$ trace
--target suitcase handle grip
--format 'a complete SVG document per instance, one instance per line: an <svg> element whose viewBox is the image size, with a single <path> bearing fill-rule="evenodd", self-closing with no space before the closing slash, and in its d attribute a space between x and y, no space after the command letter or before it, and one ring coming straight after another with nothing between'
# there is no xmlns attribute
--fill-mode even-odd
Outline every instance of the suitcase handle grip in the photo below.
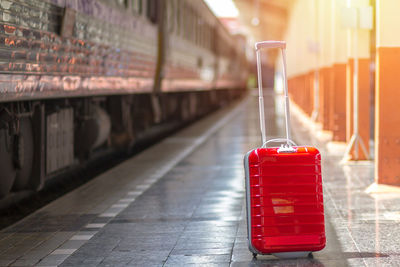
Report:
<svg viewBox="0 0 400 267"><path fill-rule="evenodd" d="M286 47L286 42L284 41L260 41L262 42L257 42L255 43L255 47L256 51L262 48L278 48L285 49Z"/></svg>
<svg viewBox="0 0 400 267"><path fill-rule="evenodd" d="M258 87L259 93L260 125L262 137L262 144L265 144L267 141L266 137L265 122L264 106L263 91L262 83L261 60L261 53L260 48L280 48L282 53L283 69L284 94L285 98L285 113L286 135L286 142L288 146L291 146L290 121L290 117L289 100L287 79L286 62L286 41L262 41L255 44L257 64Z"/></svg>
<svg viewBox="0 0 400 267"><path fill-rule="evenodd" d="M278 138L276 139L271 139L265 142L262 146L262 148L266 148L268 143L275 142L279 142L281 143L288 142L291 144L289 145L296 146L297 146L295 142L291 140L288 140L284 138Z"/></svg>

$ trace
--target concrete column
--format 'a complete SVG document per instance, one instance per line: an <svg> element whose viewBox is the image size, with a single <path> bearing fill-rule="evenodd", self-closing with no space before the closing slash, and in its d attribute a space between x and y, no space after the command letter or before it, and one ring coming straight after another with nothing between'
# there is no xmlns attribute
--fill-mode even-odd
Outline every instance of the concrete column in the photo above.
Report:
<svg viewBox="0 0 400 267"><path fill-rule="evenodd" d="M333 135L333 141L346 142L346 64L342 63L335 63L332 68L333 74L334 92L333 99L334 97L333 104L333 125L332 129Z"/></svg>
<svg viewBox="0 0 400 267"><path fill-rule="evenodd" d="M359 134L369 154L370 126L370 101L371 97L370 78L370 31L366 29L358 29L357 32L358 44L357 49L354 45L354 36L356 33L352 30L348 30L348 56L347 67L346 90L346 141L349 142L353 132L353 84L354 62L354 56L356 52L358 56L358 124ZM369 5L369 0L360 0L356 1L352 1L352 7L364 7ZM360 144L358 148L359 154L358 159L367 159L362 152ZM350 155L353 159L353 154Z"/></svg>
<svg viewBox="0 0 400 267"><path fill-rule="evenodd" d="M333 87L332 86L331 68L330 66L327 66L320 68L320 77L319 81L320 87L320 93L319 97L320 101L319 121L321 122L323 129L324 130L330 130L331 123L330 122L330 107L333 103L332 102Z"/></svg>
<svg viewBox="0 0 400 267"><path fill-rule="evenodd" d="M370 106L371 100L370 77L370 59L365 57L363 58L359 58L358 63L359 72L358 77L358 87L359 92L358 96L359 100L358 106L359 126L359 133L366 147L368 154L369 152L370 128ZM346 140L349 141L353 133L353 80L354 58L349 58L347 66L347 97L346 108L347 112L346 121L347 127L346 136ZM359 159L366 159L362 151L359 145Z"/></svg>
<svg viewBox="0 0 400 267"><path fill-rule="evenodd" d="M400 98L400 85L399 81L400 75L400 35L397 30L400 23L399 9L400 11L400 1L396 0L376 0L377 39L376 58L376 88L375 139L376 149L375 153L376 175L376 183L394 185L400 185L400 106L399 102Z"/></svg>
<svg viewBox="0 0 400 267"><path fill-rule="evenodd" d="M307 115L311 116L314 106L314 85L315 69L319 67L317 59L318 55L317 26L317 17L316 2L322 2L319 0L299 0L294 2L290 12L290 16L288 22L288 28L285 39L287 42L287 51L289 87L289 92L292 101L298 105Z"/></svg>
<svg viewBox="0 0 400 267"><path fill-rule="evenodd" d="M314 85L315 75L315 71L313 70L308 73L306 82L308 90L307 92L308 94L308 99L307 110L306 112L311 118L314 107Z"/></svg>
<svg viewBox="0 0 400 267"><path fill-rule="evenodd" d="M346 0L337 0L332 2L332 39L331 43L333 58L333 64L331 68L332 86L333 88L331 113L332 113L331 127L333 135L333 141L337 141L346 142L346 76L347 54L347 30L342 26L341 19L341 11L344 6L346 6Z"/></svg>
<svg viewBox="0 0 400 267"><path fill-rule="evenodd" d="M331 11L333 0L316 1L317 7L318 42L320 47L319 58L319 122L321 123L324 130L331 130L332 122L331 123L332 118L331 107L333 104L332 94L333 96L332 71L333 56L332 43L332 11Z"/></svg>

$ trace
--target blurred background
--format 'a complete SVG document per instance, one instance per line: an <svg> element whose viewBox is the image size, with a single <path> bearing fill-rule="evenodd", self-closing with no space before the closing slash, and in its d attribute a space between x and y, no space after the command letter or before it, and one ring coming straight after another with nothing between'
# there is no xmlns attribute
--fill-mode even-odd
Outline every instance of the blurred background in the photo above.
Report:
<svg viewBox="0 0 400 267"><path fill-rule="evenodd" d="M244 1L235 0L231 1L238 9L228 15L228 8L221 7L223 1L206 1L213 8L224 10L219 15L226 26L233 32L240 33L247 37L249 51L247 55L252 65L250 73L255 74L254 54L253 47L255 41L266 40L285 40L287 44L287 58L290 98L308 117L317 122L322 129L331 135L332 141L347 145L345 159L356 160L375 159L376 163L375 179L379 183L400 185L399 167L400 143L400 134L397 103L399 96L398 70L400 40L396 34L399 29L400 22L396 14L400 7L399 1L351 0L287 0L283 1L265 0ZM264 85L279 92L283 89L280 82L281 60L279 51L266 51L263 56L264 76Z"/></svg>
<svg viewBox="0 0 400 267"><path fill-rule="evenodd" d="M42 188L46 181L75 166L79 166L110 151L130 150L141 142L180 127L225 105L246 94L246 90L257 87L254 42L264 40L285 40L287 44L288 85L292 103L344 150L344 160L376 160L376 183L400 185L399 165L400 161L400 118L397 106L399 95L397 78L400 53L400 40L397 33L400 23L396 13L400 6L397 0L220 0L216 1L154 0L56 0L40 1L0 0L0 92L0 142L4 143L0 156L4 170L0 175L0 196L5 196L12 192ZM282 92L282 57L278 50L271 49L262 52L263 82L266 91Z"/></svg>
<svg viewBox="0 0 400 267"><path fill-rule="evenodd" d="M175 266L188 263L221 266L250 266L275 264L277 260L257 261L247 250L243 156L250 149L260 145L256 57L254 43L266 40L286 40L288 85L293 121L292 131L296 142L317 147L321 152L328 245L317 257L293 262L297 266L334 266L400 266L395 226L400 223L400 83L400 0L0 0L0 228L9 227L0 232L0 266L57 266L69 257L68 266L106 265ZM284 130L282 56L278 49L262 50L262 77L268 135L279 137ZM294 219L282 221L282 230L289 224L308 226L310 218L307 210L305 222ZM291 197L277 205L288 205L297 201ZM283 260L281 266L293 265Z"/></svg>

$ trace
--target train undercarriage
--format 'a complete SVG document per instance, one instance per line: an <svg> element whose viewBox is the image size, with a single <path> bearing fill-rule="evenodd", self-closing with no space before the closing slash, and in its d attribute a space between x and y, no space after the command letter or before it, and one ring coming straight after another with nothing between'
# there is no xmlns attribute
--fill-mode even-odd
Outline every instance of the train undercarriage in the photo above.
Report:
<svg viewBox="0 0 400 267"><path fill-rule="evenodd" d="M12 192L31 191L37 191L43 188L47 182L58 175L66 173L71 169L79 167L89 160L101 154L105 154L117 151L129 151L132 147L151 136L160 136L164 132L176 129L222 106L243 95L244 90L232 89L220 89L216 90L162 93L156 95L150 93L85 97L24 101L0 104L0 160L2 168L0 174L0 198L4 198Z"/></svg>

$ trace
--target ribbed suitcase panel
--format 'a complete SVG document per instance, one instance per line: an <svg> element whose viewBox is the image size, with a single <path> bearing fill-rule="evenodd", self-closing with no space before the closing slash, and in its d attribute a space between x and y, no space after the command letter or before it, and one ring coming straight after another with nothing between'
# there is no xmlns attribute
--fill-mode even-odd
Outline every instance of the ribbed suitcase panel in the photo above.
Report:
<svg viewBox="0 0 400 267"><path fill-rule="evenodd" d="M262 148L254 150L249 156L249 165L251 233L252 244L260 253L269 253L293 251L316 251L322 249L325 245L325 235L322 182L321 175L321 158L317 149L310 147L298 147L296 153L277 153L277 148Z"/></svg>

